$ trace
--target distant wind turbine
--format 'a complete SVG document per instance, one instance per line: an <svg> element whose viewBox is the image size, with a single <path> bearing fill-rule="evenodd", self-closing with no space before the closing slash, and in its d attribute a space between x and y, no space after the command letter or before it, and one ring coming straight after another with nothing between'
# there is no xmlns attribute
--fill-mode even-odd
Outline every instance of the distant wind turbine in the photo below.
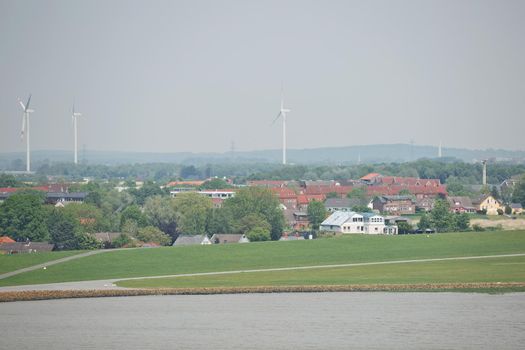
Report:
<svg viewBox="0 0 525 350"><path fill-rule="evenodd" d="M74 126L74 164L78 164L78 155L77 157L78 151L78 142L77 118L83 115L79 112L75 112L75 107L73 104L72 114L72 118Z"/></svg>
<svg viewBox="0 0 525 350"><path fill-rule="evenodd" d="M272 124L276 122L279 117L282 117L283 125L283 140L282 159L282 164L285 165L286 163L286 113L288 113L292 111L289 109L284 108L284 104L283 89L281 89L281 105L279 114L277 116L274 120Z"/></svg>
<svg viewBox="0 0 525 350"><path fill-rule="evenodd" d="M21 139L26 138L26 171L30 173L30 131L29 114L34 112L34 109L29 109L31 98L31 94L30 94L26 104L24 104L19 97L18 101L23 110L23 116L21 134Z"/></svg>

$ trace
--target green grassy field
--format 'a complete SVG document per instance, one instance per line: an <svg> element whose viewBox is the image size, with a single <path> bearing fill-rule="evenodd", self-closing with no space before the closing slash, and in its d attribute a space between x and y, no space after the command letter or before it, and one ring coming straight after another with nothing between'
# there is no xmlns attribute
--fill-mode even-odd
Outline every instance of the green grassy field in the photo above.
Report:
<svg viewBox="0 0 525 350"><path fill-rule="evenodd" d="M399 260L521 253L525 253L525 231L503 231L501 232L459 233L435 234L430 236L422 235L379 236L355 235L310 241L268 242L245 244L175 247L148 249L122 250L90 256L51 266L46 270L37 270L0 280L0 286L105 279L124 279L130 277L157 276L174 274L272 268Z"/></svg>
<svg viewBox="0 0 525 350"><path fill-rule="evenodd" d="M117 285L125 287L140 288L181 288L273 286L318 285L403 284L446 283L514 282L525 282L525 256L518 257L479 259L469 260L411 263L333 268L319 268L313 269L265 272L239 273L224 275L181 277L118 281Z"/></svg>
<svg viewBox="0 0 525 350"><path fill-rule="evenodd" d="M25 254L0 255L0 274L6 273L27 267L70 256L82 253L85 251L62 251L60 252L48 252Z"/></svg>

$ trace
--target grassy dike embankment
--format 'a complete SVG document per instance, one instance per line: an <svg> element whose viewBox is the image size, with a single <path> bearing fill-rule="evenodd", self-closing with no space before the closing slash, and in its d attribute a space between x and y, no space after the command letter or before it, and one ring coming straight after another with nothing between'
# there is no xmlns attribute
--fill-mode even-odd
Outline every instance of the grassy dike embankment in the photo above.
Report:
<svg viewBox="0 0 525 350"><path fill-rule="evenodd" d="M99 254L51 266L47 269L29 272L8 278L0 281L1 286L106 279L118 279L198 273L317 266L316 268L297 270L249 272L201 276L193 276L122 281L117 282L118 286L149 289L146 294L180 294L184 288L184 293L205 294L213 292L276 291L388 290L405 291L411 290L504 291L525 291L525 256L474 259L399 263L395 261L515 254L525 254L525 231L503 231L499 232L465 233L451 233L430 235L382 236L351 235L343 237L305 241L178 247L116 251L108 254ZM326 265L370 263L389 262L381 265L338 267L321 267ZM121 290L104 292L128 295L139 292ZM102 296L98 290L93 296Z"/></svg>

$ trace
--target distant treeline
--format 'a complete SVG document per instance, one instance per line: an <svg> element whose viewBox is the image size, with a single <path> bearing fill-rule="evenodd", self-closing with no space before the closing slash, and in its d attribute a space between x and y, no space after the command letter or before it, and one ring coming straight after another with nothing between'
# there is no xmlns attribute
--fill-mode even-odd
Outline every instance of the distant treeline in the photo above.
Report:
<svg viewBox="0 0 525 350"><path fill-rule="evenodd" d="M323 166L307 165L283 165L272 163L251 163L247 164L231 163L199 165L187 165L163 163L112 165L75 165L71 163L51 163L42 165L36 169L35 175L27 176L17 176L21 180L30 180L38 182L47 182L47 177L52 176L66 180L76 180L88 177L98 179L105 179L144 180L162 182L179 179L206 179L212 177L233 177L236 183L243 183L247 180L267 179L272 180L338 180L357 179L371 172L376 172L384 175L426 178L438 178L443 183L481 184L482 178L482 167L480 163L466 163L461 161L449 159L437 160L422 159L412 162L351 165L327 165ZM514 175L525 173L525 165L501 162L488 163L488 183L493 184L498 184Z"/></svg>

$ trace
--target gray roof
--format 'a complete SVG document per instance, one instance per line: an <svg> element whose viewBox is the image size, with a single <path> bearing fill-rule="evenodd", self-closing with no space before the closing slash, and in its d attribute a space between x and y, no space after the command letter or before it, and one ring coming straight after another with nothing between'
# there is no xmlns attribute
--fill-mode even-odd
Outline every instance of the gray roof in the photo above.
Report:
<svg viewBox="0 0 525 350"><path fill-rule="evenodd" d="M522 207L521 203L511 203L510 206L513 209L522 209Z"/></svg>
<svg viewBox="0 0 525 350"><path fill-rule="evenodd" d="M245 235L241 234L214 234L210 239L212 243L236 243L249 242L248 238Z"/></svg>
<svg viewBox="0 0 525 350"><path fill-rule="evenodd" d="M63 198L78 199L83 199L87 196L87 192L72 192L68 193L64 192L49 192L47 193L46 194L46 198L51 199L59 199Z"/></svg>
<svg viewBox="0 0 525 350"><path fill-rule="evenodd" d="M52 251L54 247L54 244L43 242L17 242L13 243L8 243L0 244L0 250L10 252L39 252Z"/></svg>
<svg viewBox="0 0 525 350"><path fill-rule="evenodd" d="M385 196L380 196L378 197L381 202L392 201L405 200L409 200L413 202L414 202L414 200L412 196L404 195L383 195Z"/></svg>
<svg viewBox="0 0 525 350"><path fill-rule="evenodd" d="M185 235L179 235L178 237L173 244L173 246L190 245L197 245L202 243L205 239L205 235L197 235L193 236Z"/></svg>
<svg viewBox="0 0 525 350"><path fill-rule="evenodd" d="M330 208L330 207L341 208L349 208L351 207L351 203L350 199L346 198L327 198L325 202L325 207Z"/></svg>
<svg viewBox="0 0 525 350"><path fill-rule="evenodd" d="M98 232L96 233L92 233L90 234L96 238L94 239L96 239L101 242L113 242L116 238L122 234L121 232Z"/></svg>
<svg viewBox="0 0 525 350"><path fill-rule="evenodd" d="M470 197L462 196L450 196L449 195L448 200L452 208L456 207L455 203L459 203L458 206L461 206L465 208L474 208L472 201Z"/></svg>
<svg viewBox="0 0 525 350"><path fill-rule="evenodd" d="M322 222L321 225L326 226L340 226L346 222L355 215L359 215L358 213L354 212L335 211L335 212Z"/></svg>

